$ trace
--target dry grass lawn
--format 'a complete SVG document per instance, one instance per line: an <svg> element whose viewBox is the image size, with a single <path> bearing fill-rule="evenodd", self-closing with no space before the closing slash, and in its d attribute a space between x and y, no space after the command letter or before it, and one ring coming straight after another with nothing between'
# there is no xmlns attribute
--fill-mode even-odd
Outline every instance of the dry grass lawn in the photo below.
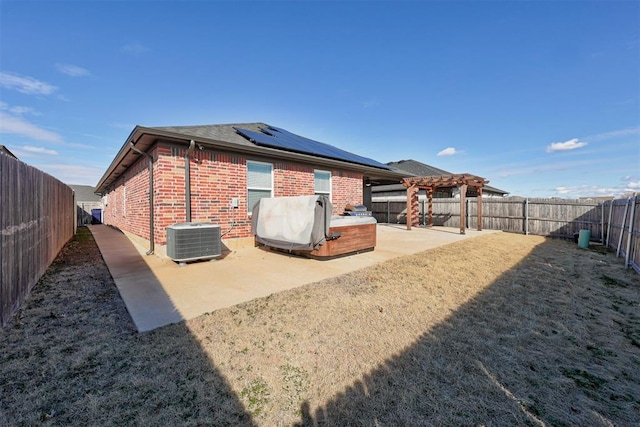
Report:
<svg viewBox="0 0 640 427"><path fill-rule="evenodd" d="M571 242L502 233L491 234L394 260L350 274L259 299L144 334L137 334L89 232L82 228L34 289L31 297L10 324L0 331L0 425L483 425L490 426L513 425L638 425L640 398L640 277L605 250L580 250Z"/></svg>

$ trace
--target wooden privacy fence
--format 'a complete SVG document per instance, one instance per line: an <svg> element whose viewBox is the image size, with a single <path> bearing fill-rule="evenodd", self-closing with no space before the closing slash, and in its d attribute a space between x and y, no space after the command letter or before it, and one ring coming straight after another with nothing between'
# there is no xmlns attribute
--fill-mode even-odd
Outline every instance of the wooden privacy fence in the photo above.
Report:
<svg viewBox="0 0 640 427"><path fill-rule="evenodd" d="M16 311L67 241L72 237L75 231L75 203L72 189L60 181L41 171L4 154L0 154L0 312L0 324L5 325Z"/></svg>
<svg viewBox="0 0 640 427"><path fill-rule="evenodd" d="M613 200L602 204L602 221L605 238L604 242L608 248L616 249L616 256L623 256L625 259L625 266L631 266L640 274L640 199L637 194L633 198Z"/></svg>
<svg viewBox="0 0 640 427"><path fill-rule="evenodd" d="M539 235L570 238L581 229L590 229L592 238L601 239L601 212L597 208L599 203L560 199L487 198L483 198L483 209L482 228ZM460 227L460 200L451 198L433 199L433 209L434 225L453 227ZM405 223L406 202L373 202L373 214L379 222L390 223ZM477 228L477 201L474 197L466 200L466 214L464 220L468 228ZM425 224L424 216L426 201L420 201L420 214L421 224Z"/></svg>
<svg viewBox="0 0 640 427"><path fill-rule="evenodd" d="M582 230L589 230L592 240L599 241L616 250L617 254L625 257L625 264L633 266L640 274L640 210L638 196L630 199L619 199L603 203L591 201L560 199L498 198L483 198L483 207L482 228L512 232L564 238L572 238ZM433 200L433 225L460 228L460 203L459 199L443 198ZM379 201L372 203L372 213L379 223L406 223L406 201ZM465 218L466 226L470 228L477 228L477 202L474 197L466 200ZM426 224L425 214L427 201L419 201L420 224Z"/></svg>

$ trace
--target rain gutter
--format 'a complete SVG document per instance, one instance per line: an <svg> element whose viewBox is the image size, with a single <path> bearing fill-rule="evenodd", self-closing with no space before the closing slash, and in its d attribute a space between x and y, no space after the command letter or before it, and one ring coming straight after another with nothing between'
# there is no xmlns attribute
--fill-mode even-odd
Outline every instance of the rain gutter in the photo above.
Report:
<svg viewBox="0 0 640 427"><path fill-rule="evenodd" d="M190 157L195 147L195 140L190 140L189 147L185 156L185 196L186 218L186 222L191 222L191 195L190 172Z"/></svg>

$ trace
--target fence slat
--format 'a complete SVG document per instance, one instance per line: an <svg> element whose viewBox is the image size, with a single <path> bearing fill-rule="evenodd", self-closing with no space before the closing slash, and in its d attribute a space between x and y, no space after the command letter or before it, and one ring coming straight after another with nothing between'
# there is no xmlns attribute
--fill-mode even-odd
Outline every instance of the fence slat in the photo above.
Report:
<svg viewBox="0 0 640 427"><path fill-rule="evenodd" d="M629 206L630 200L631 199L627 199L627 201L625 204L624 215L623 213L621 228L617 246L616 257L620 256L624 235L624 231L625 227L627 214Z"/></svg>

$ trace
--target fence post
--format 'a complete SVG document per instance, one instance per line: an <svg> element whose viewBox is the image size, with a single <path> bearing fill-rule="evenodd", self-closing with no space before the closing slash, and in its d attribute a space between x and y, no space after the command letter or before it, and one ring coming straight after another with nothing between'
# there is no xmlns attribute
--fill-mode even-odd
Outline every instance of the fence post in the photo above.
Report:
<svg viewBox="0 0 640 427"><path fill-rule="evenodd" d="M601 229L600 227L601 238L600 240L601 244L604 244L604 216L605 208L604 210L605 203L604 201L601 205Z"/></svg>
<svg viewBox="0 0 640 427"><path fill-rule="evenodd" d="M630 258L631 246L631 242L633 238L634 221L635 211L637 199L637 192L634 196L633 201L631 208L630 220L628 234L628 238L626 247L625 258L625 268L628 268Z"/></svg>
<svg viewBox="0 0 640 427"><path fill-rule="evenodd" d="M391 201L387 200L387 224L390 224L390 202Z"/></svg>
<svg viewBox="0 0 640 427"><path fill-rule="evenodd" d="M623 217L622 222L620 234L618 244L617 246L616 257L619 257L623 238L626 219L627 214L630 200L632 199L628 198L626 203Z"/></svg>
<svg viewBox="0 0 640 427"><path fill-rule="evenodd" d="M73 198L71 201L72 206L71 208L71 212L77 212L77 202L75 192L73 192ZM72 217L74 218L73 225L73 234L74 236L77 232L78 224L77 218L77 214Z"/></svg>
<svg viewBox="0 0 640 427"><path fill-rule="evenodd" d="M466 199L465 202L465 227L468 228L470 227L470 223L469 204L469 199Z"/></svg>
<svg viewBox="0 0 640 427"><path fill-rule="evenodd" d="M524 215L523 221L524 219L523 229L525 235L527 235L529 234L528 229L528 207L529 203L528 198L525 198L524 203Z"/></svg>
<svg viewBox="0 0 640 427"><path fill-rule="evenodd" d="M612 215L614 207L614 203L615 199L610 201L610 206L608 219L607 230L606 247L609 247L609 242L611 229Z"/></svg>

